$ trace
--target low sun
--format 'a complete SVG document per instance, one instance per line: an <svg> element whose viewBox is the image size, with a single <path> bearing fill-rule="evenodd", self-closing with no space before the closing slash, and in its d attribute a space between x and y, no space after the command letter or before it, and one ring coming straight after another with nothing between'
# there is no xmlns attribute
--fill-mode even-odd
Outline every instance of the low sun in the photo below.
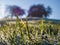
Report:
<svg viewBox="0 0 60 45"><path fill-rule="evenodd" d="M0 4L0 17L2 18L5 14L5 4Z"/></svg>

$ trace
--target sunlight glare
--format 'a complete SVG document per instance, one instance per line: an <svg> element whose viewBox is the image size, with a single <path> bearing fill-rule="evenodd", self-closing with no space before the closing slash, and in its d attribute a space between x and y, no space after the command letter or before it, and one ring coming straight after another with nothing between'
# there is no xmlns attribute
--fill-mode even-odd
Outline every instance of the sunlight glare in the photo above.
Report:
<svg viewBox="0 0 60 45"><path fill-rule="evenodd" d="M0 18L3 18L5 15L5 4L1 4L0 7Z"/></svg>

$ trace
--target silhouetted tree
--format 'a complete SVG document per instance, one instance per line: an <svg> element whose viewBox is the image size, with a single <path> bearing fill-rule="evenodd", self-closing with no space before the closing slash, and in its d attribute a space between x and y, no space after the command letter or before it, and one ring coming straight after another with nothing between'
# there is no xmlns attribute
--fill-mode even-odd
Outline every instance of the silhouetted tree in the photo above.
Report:
<svg viewBox="0 0 60 45"><path fill-rule="evenodd" d="M49 6L46 8L45 9L44 5L34 5L32 6L31 6L28 12L28 18L29 16L34 17L45 17L49 16L50 13L51 15L51 8Z"/></svg>
<svg viewBox="0 0 60 45"><path fill-rule="evenodd" d="M8 6L9 12L12 14L11 17L16 16L23 16L21 15L25 14L24 10L22 9L18 6Z"/></svg>

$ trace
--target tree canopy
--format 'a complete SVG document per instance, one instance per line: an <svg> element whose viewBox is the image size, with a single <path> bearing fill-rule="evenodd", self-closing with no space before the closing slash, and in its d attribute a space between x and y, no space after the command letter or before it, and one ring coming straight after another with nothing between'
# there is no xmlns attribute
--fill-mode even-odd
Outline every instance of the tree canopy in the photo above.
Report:
<svg viewBox="0 0 60 45"><path fill-rule="evenodd" d="M19 16L25 14L24 10L22 9L18 6L14 6L16 5L12 6L8 6L9 12L14 16Z"/></svg>
<svg viewBox="0 0 60 45"><path fill-rule="evenodd" d="M31 17L29 16L34 17L45 17L49 16L50 13L51 15L52 10L49 6L46 8L45 9L44 5L43 5L37 4L39 5L32 5L29 10L28 13L28 17Z"/></svg>

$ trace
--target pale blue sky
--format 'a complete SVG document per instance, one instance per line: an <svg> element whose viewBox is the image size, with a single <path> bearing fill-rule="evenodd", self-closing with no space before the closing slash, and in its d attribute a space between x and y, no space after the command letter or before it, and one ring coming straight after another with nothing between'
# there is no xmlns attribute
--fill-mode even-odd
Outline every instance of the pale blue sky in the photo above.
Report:
<svg viewBox="0 0 60 45"><path fill-rule="evenodd" d="M52 13L49 18L56 19L60 19L60 0L0 0L0 5L17 5L24 9L28 10L31 5L38 4L44 4L46 6L44 7L50 6L52 9ZM0 14L0 17L4 17L5 16ZM0 12L1 14L1 10Z"/></svg>

